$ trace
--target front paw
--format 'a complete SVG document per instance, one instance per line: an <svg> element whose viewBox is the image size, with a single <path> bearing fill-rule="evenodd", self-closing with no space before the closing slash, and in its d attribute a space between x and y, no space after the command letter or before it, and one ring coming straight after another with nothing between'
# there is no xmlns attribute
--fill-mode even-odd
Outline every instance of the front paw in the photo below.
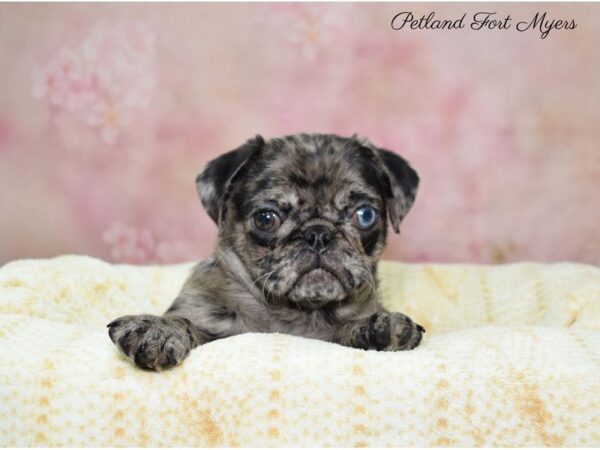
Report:
<svg viewBox="0 0 600 450"><path fill-rule="evenodd" d="M178 364L186 358L193 347L193 336L188 332L191 325L187 319L177 318L166 318L150 315L122 316L108 324L110 338L120 350L141 368L159 371L170 368Z"/></svg>
<svg viewBox="0 0 600 450"><path fill-rule="evenodd" d="M353 338L353 346L364 349L372 349L389 351L408 350L412 349L418 346L422 338L422 333L426 332L422 326L413 322L408 316L398 313L379 312L374 314L356 329Z"/></svg>

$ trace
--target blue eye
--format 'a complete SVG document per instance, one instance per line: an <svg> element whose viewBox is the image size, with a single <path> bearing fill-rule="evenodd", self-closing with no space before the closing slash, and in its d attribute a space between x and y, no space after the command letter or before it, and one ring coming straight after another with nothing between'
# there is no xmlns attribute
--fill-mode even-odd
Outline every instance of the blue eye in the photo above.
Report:
<svg viewBox="0 0 600 450"><path fill-rule="evenodd" d="M281 224L281 220L277 213L271 210L260 210L254 214L253 219L253 223L256 228L262 231L274 231L279 228Z"/></svg>
<svg viewBox="0 0 600 450"><path fill-rule="evenodd" d="M357 228L365 230L370 228L376 223L377 219L377 211L373 208L369 206L365 206L356 210L352 218L352 224Z"/></svg>

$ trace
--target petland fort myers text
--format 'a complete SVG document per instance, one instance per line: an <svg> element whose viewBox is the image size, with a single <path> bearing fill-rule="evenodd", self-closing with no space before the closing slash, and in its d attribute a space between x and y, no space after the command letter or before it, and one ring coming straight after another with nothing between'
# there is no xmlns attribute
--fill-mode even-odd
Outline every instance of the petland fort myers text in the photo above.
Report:
<svg viewBox="0 0 600 450"><path fill-rule="evenodd" d="M465 29L467 25L471 30L477 31L488 30L515 30L520 32L537 31L541 39L545 39L553 30L573 30L578 26L573 18L553 18L546 12L537 12L534 16L527 19L515 19L509 15L500 15L496 12L477 12L467 19L467 12L460 17L450 18L438 18L434 12L417 17L412 12L406 11L397 13L392 19L391 26L393 30L448 30Z"/></svg>

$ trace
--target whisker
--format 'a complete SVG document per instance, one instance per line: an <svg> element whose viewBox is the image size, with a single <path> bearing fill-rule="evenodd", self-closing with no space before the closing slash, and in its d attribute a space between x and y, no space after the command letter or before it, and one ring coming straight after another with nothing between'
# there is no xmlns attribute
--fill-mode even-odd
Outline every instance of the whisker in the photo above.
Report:
<svg viewBox="0 0 600 450"><path fill-rule="evenodd" d="M262 283L262 287L261 291L262 295L264 301L267 301L267 299L265 295L266 283L267 283L269 278L275 271L274 270L270 272L269 272L261 277L259 278L263 278L266 274L266 280Z"/></svg>
<svg viewBox="0 0 600 450"><path fill-rule="evenodd" d="M362 281L366 283L369 289L369 292L371 295L373 306L373 312L374 314L377 310L377 303L376 296L377 298L376 291L375 280L370 272L365 272L365 273L361 279Z"/></svg>
<svg viewBox="0 0 600 450"><path fill-rule="evenodd" d="M253 280L253 284L254 283L258 282L262 278L270 276L275 270L266 273L257 278L258 279Z"/></svg>
<svg viewBox="0 0 600 450"><path fill-rule="evenodd" d="M274 269L273 271L269 273L269 275L265 281L263 285L266 286L266 284L268 281L270 277L275 271ZM272 289L272 285L271 288L268 289L266 299L264 299L268 302L269 297Z"/></svg>

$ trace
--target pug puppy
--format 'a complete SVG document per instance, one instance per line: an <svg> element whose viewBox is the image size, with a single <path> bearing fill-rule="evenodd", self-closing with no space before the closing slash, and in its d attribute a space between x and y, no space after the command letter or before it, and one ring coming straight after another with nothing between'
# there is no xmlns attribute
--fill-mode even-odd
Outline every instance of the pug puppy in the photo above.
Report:
<svg viewBox="0 0 600 450"><path fill-rule="evenodd" d="M257 136L236 149L209 162L196 178L196 185L202 204L219 229L218 240L213 256L195 266L177 298L163 316L131 315L118 318L108 325L110 338L126 356L141 368L160 371L180 364L197 345L246 332L278 332L322 340L360 349L392 351L414 349L421 340L424 329L402 313L386 311L378 302L377 262L386 242L388 218L395 233L414 202L419 176L402 157L355 136L347 138L329 134L300 134L267 140Z"/></svg>

